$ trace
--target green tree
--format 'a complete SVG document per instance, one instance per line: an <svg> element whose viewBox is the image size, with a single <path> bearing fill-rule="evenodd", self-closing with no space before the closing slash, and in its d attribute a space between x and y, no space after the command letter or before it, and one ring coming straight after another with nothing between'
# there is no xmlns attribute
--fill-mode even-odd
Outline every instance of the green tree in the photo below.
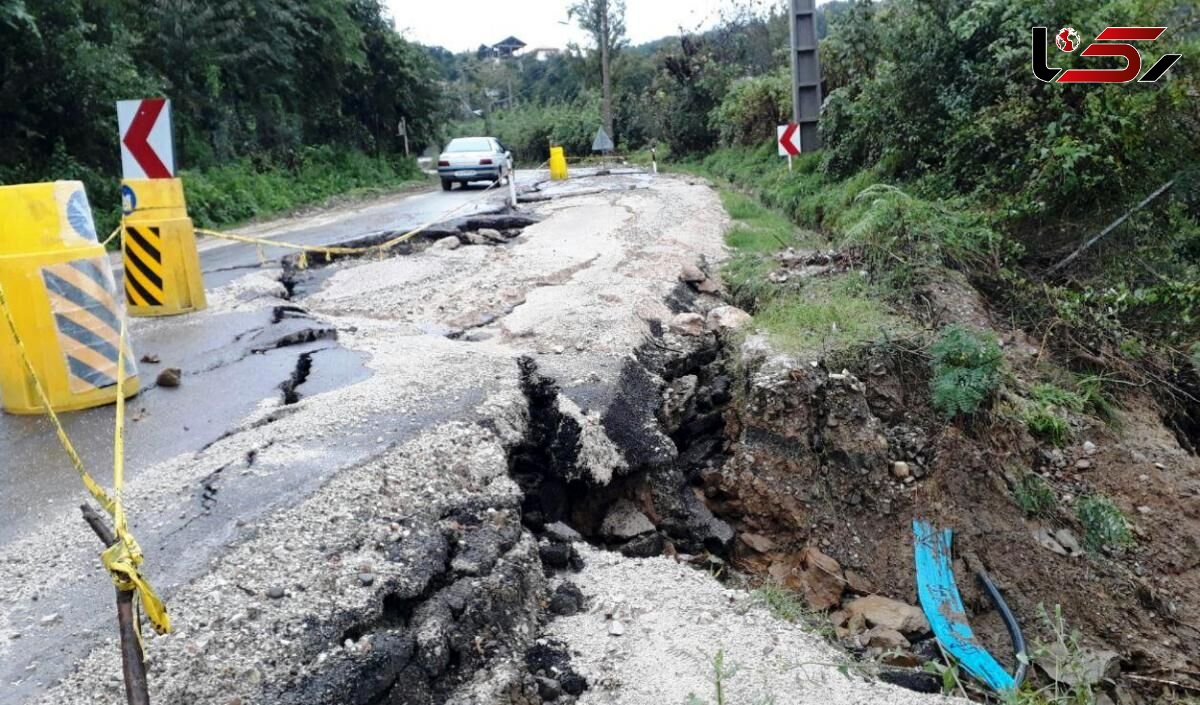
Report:
<svg viewBox="0 0 1200 705"><path fill-rule="evenodd" d="M569 7L568 15L576 19L581 27L591 34L597 46L600 60L602 87L602 118L606 132L616 142L613 119L612 61L625 42L625 0L580 0Z"/></svg>

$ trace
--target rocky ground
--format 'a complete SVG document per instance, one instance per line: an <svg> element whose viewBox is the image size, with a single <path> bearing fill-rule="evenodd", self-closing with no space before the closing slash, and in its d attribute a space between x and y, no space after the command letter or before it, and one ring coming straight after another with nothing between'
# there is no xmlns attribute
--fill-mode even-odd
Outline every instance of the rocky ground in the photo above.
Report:
<svg viewBox="0 0 1200 705"><path fill-rule="evenodd" d="M143 470L126 492L151 579L179 563L195 568L159 586L169 601L176 632L146 641L153 701L237 705L288 703L683 703L690 694L714 703L712 660L720 653L737 671L727 681L738 702L918 702L929 697L866 681L817 637L773 615L744 589L719 582L736 547L734 528L711 511L699 486L722 467L729 450L723 432L735 384L721 360L721 345L747 318L721 301L716 272L726 220L712 188L682 179L631 174L592 179L583 195L545 200L530 210L542 222L475 224L436 234L396 258L340 261L310 269L259 270L211 293L208 316L263 310L309 318L336 334L339 345L364 357L371 376L351 386L322 392L304 386L325 352L305 352L282 392L206 449ZM3 547L0 562L23 579L8 593L0 619L0 657L23 673L9 684L42 704L122 702L115 632L74 630L70 673L55 678L24 646L39 629L76 617L63 606L103 615L111 610L111 593L72 511ZM164 551L168 537L192 526L192 514L168 515L181 499L206 516L221 514L229 497L274 483L297 487L299 500L230 514L210 552ZM896 624L916 638L926 636L920 624ZM85 595L66 589L87 582L97 589Z"/></svg>

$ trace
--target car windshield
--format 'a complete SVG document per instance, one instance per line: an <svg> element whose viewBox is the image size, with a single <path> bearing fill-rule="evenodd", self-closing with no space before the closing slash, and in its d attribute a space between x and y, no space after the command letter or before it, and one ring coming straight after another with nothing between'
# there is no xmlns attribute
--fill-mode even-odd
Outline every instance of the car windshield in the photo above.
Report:
<svg viewBox="0 0 1200 705"><path fill-rule="evenodd" d="M451 141L446 147L445 152L449 153L460 152L487 152L492 150L489 140L482 138L459 138Z"/></svg>

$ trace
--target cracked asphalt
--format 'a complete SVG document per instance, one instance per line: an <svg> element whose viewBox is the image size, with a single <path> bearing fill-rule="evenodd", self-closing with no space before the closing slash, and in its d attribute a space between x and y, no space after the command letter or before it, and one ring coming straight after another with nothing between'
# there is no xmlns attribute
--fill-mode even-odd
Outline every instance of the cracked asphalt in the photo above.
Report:
<svg viewBox="0 0 1200 705"><path fill-rule="evenodd" d="M291 319L272 325L273 305L261 309L168 319L130 319L130 330L136 356L157 355L162 364L140 363L142 393L128 404L131 422L126 445L128 473L133 477L143 468L212 443L265 400L277 397L299 354L319 350L322 363L303 391L314 393L361 380L367 373L359 356L328 344L307 344L259 355L252 351L294 331L319 326L313 321ZM81 486L45 417L0 416L0 536L0 545L27 531L30 523L46 520L81 500ZM385 197L365 204L335 208L311 216L282 219L238 230L239 234L309 245L330 244L384 231L404 231L439 217L443 213L474 201L461 215L499 206L505 191L474 185L464 190L426 192ZM105 482L111 470L113 408L107 407L62 415L66 429L87 465ZM262 267L256 246L210 238L201 241L200 250L206 288L211 292ZM159 390L154 385L158 373L169 366L184 370L184 384L177 389ZM266 247L263 255L274 262L292 250ZM535 172L520 172L517 183L533 182ZM120 289L120 259L113 259Z"/></svg>
<svg viewBox="0 0 1200 705"><path fill-rule="evenodd" d="M456 418L470 417L490 392L513 385L517 352L549 352L578 338L569 319L550 329L544 343L528 330L517 331L515 345L499 343L508 314L521 303L540 310L536 289L571 286L568 281L605 251L610 268L623 258L608 242L563 241L580 223L567 217L568 230L543 229L543 238L524 238L505 246L479 246L379 260L348 260L319 271L313 294L290 302L276 261L260 266L255 247L206 241L200 246L210 305L203 313L163 319L133 319L130 327L136 356L154 355L161 363L140 363L144 391L130 401L127 435L127 506L153 582L168 599L207 571L233 545L255 534L258 523L312 495L333 478ZM0 677L9 703L32 699L71 674L88 654L105 653L112 638L111 585L98 564L99 548L79 517L77 506L86 495L45 419L0 415L0 564L25 578L0 599ZM384 231L408 229L480 196L481 189L408 195L252 228L253 235L295 242L331 243ZM113 408L109 407L65 415L65 425L86 463L103 485L110 481ZM489 316L474 340L451 340L443 334L483 311ZM605 227L627 212L598 199L584 219ZM562 359L564 373L583 380L603 365ZM153 380L167 366L183 370L181 387L158 389ZM504 194L493 190L456 216L498 207ZM336 327L339 336L277 347L278 341ZM648 187L644 177L621 177L605 187L621 190ZM286 405L280 385L295 380L300 403ZM496 294L509 281L523 292L502 306ZM603 355L625 354L640 337L639 332ZM298 359L311 353L312 367L296 380ZM545 174L521 174L517 183L529 188ZM538 204L553 218L559 203ZM545 188L550 196L580 186Z"/></svg>
<svg viewBox="0 0 1200 705"><path fill-rule="evenodd" d="M138 354L157 354L163 365L184 370L180 389L148 389L131 404L130 477L125 496L133 530L146 554L145 571L171 609L174 632L146 640L152 702L261 705L303 702L304 689L340 667L360 681L356 668L380 639L348 637L344 626L386 610L389 595L428 562L426 537L456 507L499 519L520 505L520 489L509 475L509 452L526 437L531 418L516 360L529 356L557 385L590 448L608 447L600 411L634 352L669 321L682 266L722 260L727 219L713 188L686 178L616 173L545 185L541 174L527 174L540 222L495 239L476 231L399 256L339 261L319 270L289 299L279 265L241 267L250 250L204 244L203 262L222 283L210 282L208 310L181 318L139 321L133 330ZM83 495L43 422L3 418L0 441L25 443L1 457L0 564L13 579L0 599L0 685L4 703L90 705L123 701L111 582L99 564L99 547L74 508ZM742 676L799 702L917 702L919 697L889 688L820 682L840 676L824 641L758 611L725 610L745 596L672 562L589 555L589 568L578 578L590 598L638 618L623 649L615 649L601 609L555 627L596 687L583 702L628 705L668 701L642 689L662 673L661 655L711 648L715 638L728 639L747 657L772 649L772 659L747 658ZM521 615L500 639L516 651L490 653L475 641L481 665L439 703L510 703L522 679L523 651L538 635L544 581L533 536L519 530L512 554L532 560L495 562L528 584L509 602ZM352 237L395 228L443 194L423 194L262 228L268 236L329 231ZM70 415L71 430L93 468L106 469L112 409ZM672 692L705 692L708 675L675 659ZM610 477L621 457L616 451L580 454L594 478ZM495 575L461 579L470 594L487 603L503 592ZM696 627L695 605L719 614ZM285 400L280 384L293 382L298 397Z"/></svg>

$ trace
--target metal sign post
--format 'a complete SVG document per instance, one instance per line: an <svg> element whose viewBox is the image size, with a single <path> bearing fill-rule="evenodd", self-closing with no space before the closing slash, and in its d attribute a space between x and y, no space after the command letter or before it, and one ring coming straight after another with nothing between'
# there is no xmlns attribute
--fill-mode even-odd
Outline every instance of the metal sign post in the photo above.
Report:
<svg viewBox="0 0 1200 705"><path fill-rule="evenodd" d="M801 143L805 152L811 152L821 148L818 124L822 102L821 75L816 28L815 0L791 0L790 24L791 46L791 61L793 84L793 122L799 125Z"/></svg>
<svg viewBox="0 0 1200 705"><path fill-rule="evenodd" d="M402 117L398 124L398 135L402 137L403 139L404 148L406 157L409 157L409 147L407 130L406 119Z"/></svg>

